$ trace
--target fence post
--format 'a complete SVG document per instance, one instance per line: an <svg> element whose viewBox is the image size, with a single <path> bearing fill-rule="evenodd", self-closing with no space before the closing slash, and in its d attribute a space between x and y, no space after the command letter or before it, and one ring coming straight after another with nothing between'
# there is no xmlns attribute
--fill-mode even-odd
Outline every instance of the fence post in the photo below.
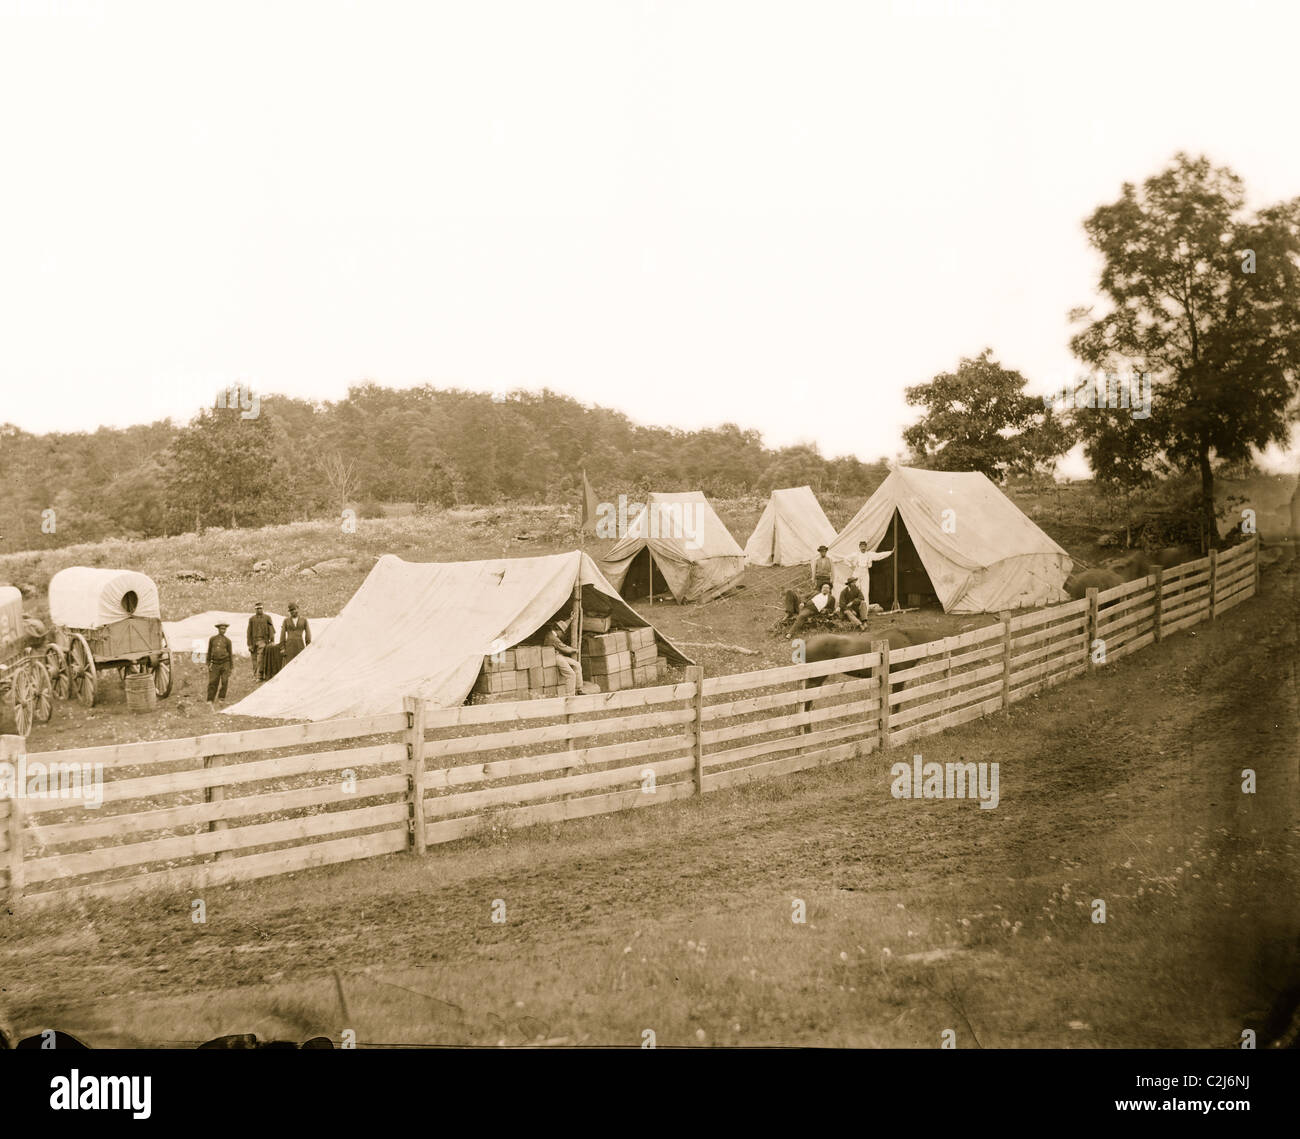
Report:
<svg viewBox="0 0 1300 1139"><path fill-rule="evenodd" d="M412 853L422 856L426 851L426 838L424 804L425 776L425 702L420 697L406 696L403 700L403 707L407 720L407 727L404 734L407 759L406 765L409 844Z"/></svg>
<svg viewBox="0 0 1300 1139"><path fill-rule="evenodd" d="M1163 632L1162 628L1163 614L1163 567L1158 566L1154 568L1155 587L1153 629L1154 641L1158 643L1162 640Z"/></svg>
<svg viewBox="0 0 1300 1139"><path fill-rule="evenodd" d="M0 809L7 805L7 816L4 829L7 840L5 863L8 873L8 902L15 905L21 898L24 889L23 856L22 799L20 795L18 765L25 751L25 741L22 736L6 734L0 736L0 760L11 765L12 775L11 794L7 800L0 800Z"/></svg>
<svg viewBox="0 0 1300 1139"><path fill-rule="evenodd" d="M879 717L879 746L882 751L889 749L890 693L890 644L886 639L872 642L871 651L880 655L880 664L877 670L880 706Z"/></svg>
<svg viewBox="0 0 1300 1139"><path fill-rule="evenodd" d="M217 785L204 787L204 803L224 803L224 785ZM217 770L223 767L223 755L204 756L202 761L204 770ZM223 819L215 819L209 821L207 828L209 832L215 832L227 829L227 822ZM235 856L232 850L222 850L215 853L215 860L227 860Z"/></svg>
<svg viewBox="0 0 1300 1139"><path fill-rule="evenodd" d="M693 709L694 714L693 727L694 782L696 794L701 796L704 792L704 743L703 739L704 723L704 693L703 689L704 671L703 666L689 666L686 670L686 677L689 682L694 684Z"/></svg>
<svg viewBox="0 0 1300 1139"><path fill-rule="evenodd" d="M1209 619L1212 621L1216 619L1217 564L1218 554L1217 549L1210 549L1209 554Z"/></svg>
<svg viewBox="0 0 1300 1139"><path fill-rule="evenodd" d="M1009 708L1010 700L1011 656L1011 619L1009 611L1001 611L1000 616L1003 628L1002 644L1003 648L1002 703L1003 710Z"/></svg>
<svg viewBox="0 0 1300 1139"><path fill-rule="evenodd" d="M1086 646L1087 657L1086 662L1087 671L1092 672L1095 667L1093 651L1093 647L1097 638L1098 620L1098 591L1095 587L1087 589L1086 594L1088 604Z"/></svg>

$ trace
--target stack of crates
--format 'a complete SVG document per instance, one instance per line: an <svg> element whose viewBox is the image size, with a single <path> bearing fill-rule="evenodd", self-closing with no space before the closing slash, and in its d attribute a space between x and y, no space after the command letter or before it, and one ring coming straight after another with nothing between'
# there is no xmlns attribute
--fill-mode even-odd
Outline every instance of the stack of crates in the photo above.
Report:
<svg viewBox="0 0 1300 1139"><path fill-rule="evenodd" d="M542 646L519 645L514 648L492 656L485 656L483 666L473 690L477 694L505 699L526 699L532 695L555 696L563 693L555 649Z"/></svg>
<svg viewBox="0 0 1300 1139"><path fill-rule="evenodd" d="M654 682L666 674L667 664L658 654L653 627L583 635L581 663L583 678L606 693Z"/></svg>

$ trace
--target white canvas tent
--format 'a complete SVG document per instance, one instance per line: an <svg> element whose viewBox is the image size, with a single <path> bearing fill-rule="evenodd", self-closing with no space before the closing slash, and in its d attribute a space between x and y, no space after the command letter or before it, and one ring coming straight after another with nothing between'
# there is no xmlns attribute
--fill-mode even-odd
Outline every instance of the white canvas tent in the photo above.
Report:
<svg viewBox="0 0 1300 1139"><path fill-rule="evenodd" d="M58 571L50 580L48 591L51 621L56 625L76 629L96 629L130 616L161 618L159 595L156 585L147 575L133 570L74 566Z"/></svg>
<svg viewBox="0 0 1300 1139"><path fill-rule="evenodd" d="M870 600L887 604L894 600L890 587L895 573L899 576L898 596L933 593L946 612L989 612L1035 606L1069 600L1063 586L1072 566L1071 558L981 473L936 471L896 467L831 545L829 553L835 567L835 588L838 592L848 574L848 560L863 540L870 551L894 549L897 519L898 549L894 556L876 563L871 569Z"/></svg>
<svg viewBox="0 0 1300 1139"><path fill-rule="evenodd" d="M815 558L820 545L833 543L836 533L809 486L773 490L764 510L744 549L746 564L758 566L790 566L809 563Z"/></svg>
<svg viewBox="0 0 1300 1139"><path fill-rule="evenodd" d="M603 556L601 567L611 584L626 598L669 594L680 603L696 601L735 582L743 574L745 555L701 491L675 493L652 493L644 506L628 524L625 536Z"/></svg>
<svg viewBox="0 0 1300 1139"><path fill-rule="evenodd" d="M208 610L173 622L163 621L163 629L170 647L176 652L187 653L206 651L207 642L216 632L215 626L218 621L229 624L227 634L232 643L232 651L236 656L249 657L246 635L251 612ZM306 614L314 644L334 620ZM284 618L280 614L264 610L265 615L272 619L278 640Z"/></svg>
<svg viewBox="0 0 1300 1139"><path fill-rule="evenodd" d="M462 705L475 683L486 655L521 643L571 606L575 585L580 585L584 613L613 616L615 628L645 627L648 623L621 599L586 553L574 551L550 556L454 563L411 563L389 554L380 558L358 590L328 628L271 680L224 712L235 715L318 720L402 711L403 696L419 696L438 708ZM692 663L663 636L655 634L662 655L676 664Z"/></svg>

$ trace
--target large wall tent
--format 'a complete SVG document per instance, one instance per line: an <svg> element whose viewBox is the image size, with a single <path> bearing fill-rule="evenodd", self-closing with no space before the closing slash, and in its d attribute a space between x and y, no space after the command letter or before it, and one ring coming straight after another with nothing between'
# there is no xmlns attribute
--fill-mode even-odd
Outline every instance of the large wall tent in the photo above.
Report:
<svg viewBox="0 0 1300 1139"><path fill-rule="evenodd" d="M982 473L933 471L899 466L892 472L830 546L838 591L848 574L848 561L863 540L871 551L893 549L897 538L897 556L876 562L870 569L870 600L889 608L895 601L894 580L899 604L938 602L946 612L990 612L1036 606L1068 600L1063 584L1073 565L1069 555L1036 525Z"/></svg>
<svg viewBox="0 0 1300 1139"><path fill-rule="evenodd" d="M649 623L626 604L586 554L577 550L557 555L455 563L411 563L389 554L380 558L362 585L328 628L271 680L224 712L235 715L318 720L402 711L403 696L420 696L438 708L462 705L476 682L486 656L522 643L554 618L570 613L575 587L579 587L583 613L611 617L616 628L645 628ZM660 654L675 664L691 663L673 644L655 631Z"/></svg>

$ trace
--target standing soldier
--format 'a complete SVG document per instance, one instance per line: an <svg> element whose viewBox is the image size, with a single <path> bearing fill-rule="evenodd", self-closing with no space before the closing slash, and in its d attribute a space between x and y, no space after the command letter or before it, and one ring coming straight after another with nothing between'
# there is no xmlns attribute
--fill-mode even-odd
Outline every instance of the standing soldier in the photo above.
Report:
<svg viewBox="0 0 1300 1139"><path fill-rule="evenodd" d="M275 631L272 619L263 612L263 601L255 602L255 612L249 619L246 638L253 669L255 681L262 681L264 677L264 654L267 647L275 641Z"/></svg>
<svg viewBox="0 0 1300 1139"><path fill-rule="evenodd" d="M217 634L209 639L207 650L208 676L207 702L213 711L218 710L214 701L226 698L228 684L233 665L233 645L225 633L229 623L220 622L216 624Z"/></svg>
<svg viewBox="0 0 1300 1139"><path fill-rule="evenodd" d="M289 603L289 614L282 623L281 639L284 655L285 666L311 643L310 629L307 620L300 616L296 603Z"/></svg>
<svg viewBox="0 0 1300 1139"><path fill-rule="evenodd" d="M818 556L814 561L812 566L813 586L814 592L820 591L822 584L829 584L833 583L834 569L833 564L828 555L828 547L824 545L818 545Z"/></svg>

